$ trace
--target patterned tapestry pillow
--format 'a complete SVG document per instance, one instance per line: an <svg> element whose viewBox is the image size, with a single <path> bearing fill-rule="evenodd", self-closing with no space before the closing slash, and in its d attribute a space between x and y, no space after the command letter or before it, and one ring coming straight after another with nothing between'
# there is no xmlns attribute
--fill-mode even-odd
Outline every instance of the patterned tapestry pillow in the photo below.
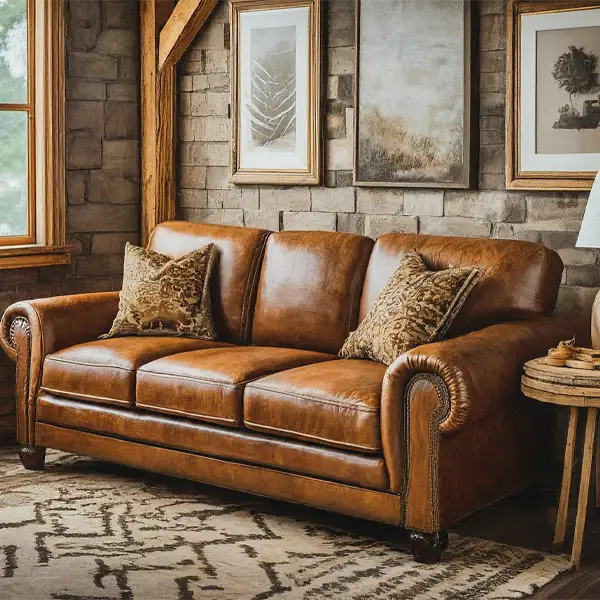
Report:
<svg viewBox="0 0 600 600"><path fill-rule="evenodd" d="M389 365L399 356L412 348L441 339L447 331L468 295L483 273L479 268L454 268L438 271L430 271L418 253L412 250L404 256L395 272L356 331L350 333L338 355L344 358L367 358Z"/></svg>
<svg viewBox="0 0 600 600"><path fill-rule="evenodd" d="M176 259L128 243L125 252L123 286L120 295L119 310L109 333L99 339L132 335L175 336L214 340L216 335L211 312L209 282L215 256L214 244L207 245L180 258Z"/></svg>

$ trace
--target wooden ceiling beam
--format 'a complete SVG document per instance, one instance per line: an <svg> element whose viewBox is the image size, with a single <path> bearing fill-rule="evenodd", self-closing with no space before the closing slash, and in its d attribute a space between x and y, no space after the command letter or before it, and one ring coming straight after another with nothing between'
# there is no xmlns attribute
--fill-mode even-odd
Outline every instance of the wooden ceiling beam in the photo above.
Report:
<svg viewBox="0 0 600 600"><path fill-rule="evenodd" d="M179 61L217 5L220 0L179 0L168 20L160 32L158 68L159 73L173 66Z"/></svg>

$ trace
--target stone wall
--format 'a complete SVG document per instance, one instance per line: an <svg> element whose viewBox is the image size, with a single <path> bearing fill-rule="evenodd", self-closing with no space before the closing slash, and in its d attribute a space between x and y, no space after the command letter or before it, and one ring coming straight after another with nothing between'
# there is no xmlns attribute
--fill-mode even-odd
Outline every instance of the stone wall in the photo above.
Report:
<svg viewBox="0 0 600 600"><path fill-rule="evenodd" d="M326 19L327 73L325 173L324 187L236 187L228 184L229 134L228 106L230 86L228 49L229 45L227 2L222 2L185 56L180 69L180 128L179 217L188 220L280 229L317 229L356 232L374 237L388 231L530 240L543 243L559 252L567 266L557 310L572 320L580 332L580 343L587 343L590 307L600 284L599 251L575 249L575 243L588 194L567 193L507 192L504 186L504 140L506 36L506 3L502 0L481 1L479 94L480 122L479 191L417 190L352 187L354 96L354 0L330 0L325 2Z"/></svg>
<svg viewBox="0 0 600 600"><path fill-rule="evenodd" d="M79 246L71 265L0 272L0 314L11 303L19 300L56 295L121 289L123 252L126 241L138 243L139 216L139 2L135 0L69 0L66 4L67 70L66 142L67 148L67 222L68 242ZM0 351L0 439L14 432L14 365Z"/></svg>

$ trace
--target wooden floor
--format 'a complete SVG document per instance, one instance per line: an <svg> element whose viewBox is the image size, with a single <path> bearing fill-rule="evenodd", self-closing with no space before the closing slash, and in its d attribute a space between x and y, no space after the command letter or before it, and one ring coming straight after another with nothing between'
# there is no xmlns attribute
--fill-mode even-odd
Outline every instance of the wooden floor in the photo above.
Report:
<svg viewBox="0 0 600 600"><path fill-rule="evenodd" d="M554 494L543 494L533 497L529 494L522 494L497 503L460 522L453 530L459 533L535 549L550 552L554 530L554 523L558 501ZM592 498L588 512L581 565L579 570L565 573L543 588L537 591L531 598L536 599L570 600L600 600L600 511L595 511ZM570 553L572 537L574 528L576 499L572 499L565 548L565 553Z"/></svg>
<svg viewBox="0 0 600 600"><path fill-rule="evenodd" d="M523 493L501 501L456 524L451 530L456 533L552 553L552 542L558 502L558 491L554 492ZM573 570L565 573L529 597L534 600L600 600L600 509L596 512L591 498L586 524L581 565L578 571ZM351 524L347 523L348 518L337 515L329 515L329 522L339 520L339 525L349 527L354 531L360 532L364 526L364 532L380 538L386 538L393 534L388 527L353 519ZM563 552L569 556L575 521L576 498L571 498L567 535ZM318 518L314 510L307 518ZM572 489L578 490L577 479ZM294 511L298 513L299 507L294 507ZM404 540L408 548L408 539Z"/></svg>
<svg viewBox="0 0 600 600"><path fill-rule="evenodd" d="M523 493L501 501L457 523L451 530L457 533L551 553L559 491L551 492ZM536 600L600 600L600 510L595 512L593 498L590 498L590 505L586 524L581 565L578 571L573 570L563 574L529 598ZM273 510L304 517L308 520L317 521L321 519L332 525L384 539L394 539L408 546L408 533L387 526L284 503L273 503ZM570 554L575 518L576 498L571 498L564 554ZM578 490L578 478L574 478L573 491Z"/></svg>
<svg viewBox="0 0 600 600"><path fill-rule="evenodd" d="M551 492L522 493L496 503L457 523L451 530L457 533L551 553L558 502L558 490ZM581 565L578 571L572 570L563 574L531 596L532 600L600 600L600 508L596 513L593 494L590 494L590 503L586 524ZM272 511L317 521L322 520L331 525L383 539L393 539L409 546L407 532L372 522L314 510L307 507L272 501ZM566 540L563 552L570 556L571 545L575 522L577 498L571 498ZM576 493L579 482L575 472L572 490Z"/></svg>

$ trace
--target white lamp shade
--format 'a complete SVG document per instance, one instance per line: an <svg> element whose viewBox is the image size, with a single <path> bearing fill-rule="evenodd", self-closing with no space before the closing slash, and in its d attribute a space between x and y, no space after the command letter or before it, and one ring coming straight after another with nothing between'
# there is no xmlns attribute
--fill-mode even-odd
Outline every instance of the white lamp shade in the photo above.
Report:
<svg viewBox="0 0 600 600"><path fill-rule="evenodd" d="M576 246L586 248L600 248L600 171L595 179L592 189L590 193L585 213Z"/></svg>

